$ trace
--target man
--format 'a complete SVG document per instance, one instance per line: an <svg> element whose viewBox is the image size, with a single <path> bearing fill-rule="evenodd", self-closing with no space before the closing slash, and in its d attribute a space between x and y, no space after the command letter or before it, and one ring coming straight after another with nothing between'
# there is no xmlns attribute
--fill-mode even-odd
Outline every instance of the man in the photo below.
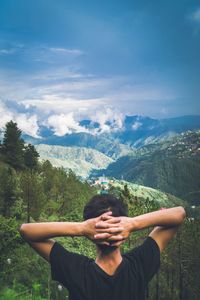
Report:
<svg viewBox="0 0 200 300"><path fill-rule="evenodd" d="M175 234L179 226L183 221L185 217L185 211L183 207L176 207L157 211L131 218L127 216L127 210L123 203L118 199L111 195L95 195L84 208L84 222L63 222L35 223L23 224L20 229L20 233L29 244L45 259L51 264L52 278L58 281L68 288L71 300L109 300L113 299L118 300L143 300L145 297L145 289L148 283L158 270L160 263L160 253ZM94 242L97 247L97 256L95 261L85 256L69 252L58 243L50 239L61 236L85 236ZM122 255L120 251L120 245L127 239L131 232L144 229L152 226L155 227L151 232L142 245Z"/></svg>

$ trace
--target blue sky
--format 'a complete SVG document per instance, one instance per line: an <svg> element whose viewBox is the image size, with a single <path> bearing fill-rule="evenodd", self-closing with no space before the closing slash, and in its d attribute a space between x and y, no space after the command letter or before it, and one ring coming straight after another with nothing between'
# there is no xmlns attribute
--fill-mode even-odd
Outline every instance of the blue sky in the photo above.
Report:
<svg viewBox="0 0 200 300"><path fill-rule="evenodd" d="M75 0L1 0L0 5L0 110L1 114L0 129L11 118L18 122L22 129L33 136L39 136L39 126L42 124L52 128L58 136L72 131L84 131L78 121L85 118L100 122L103 130L107 130L106 124L108 120L115 123L116 127L122 127L124 115L142 115L158 118L163 118L200 113L199 95L200 89L200 3L196 0L141 1L115 0L103 1Z"/></svg>

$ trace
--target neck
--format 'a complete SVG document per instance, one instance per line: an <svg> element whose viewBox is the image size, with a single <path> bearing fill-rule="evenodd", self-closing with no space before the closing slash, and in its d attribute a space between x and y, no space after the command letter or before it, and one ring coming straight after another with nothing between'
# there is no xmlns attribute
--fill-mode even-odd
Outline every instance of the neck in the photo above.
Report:
<svg viewBox="0 0 200 300"><path fill-rule="evenodd" d="M114 249L108 247L102 250L101 248L97 247L97 257L95 261L104 271L110 275L113 275L118 267L122 260L121 252L119 247L117 247Z"/></svg>

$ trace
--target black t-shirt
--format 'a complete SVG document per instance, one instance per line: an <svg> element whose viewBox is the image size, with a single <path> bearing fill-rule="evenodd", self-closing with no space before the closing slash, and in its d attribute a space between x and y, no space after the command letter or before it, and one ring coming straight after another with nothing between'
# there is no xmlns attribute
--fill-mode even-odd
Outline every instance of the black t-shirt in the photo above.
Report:
<svg viewBox="0 0 200 300"><path fill-rule="evenodd" d="M108 300L112 299L119 300L145 300L145 289L149 281L159 269L160 263L160 251L156 242L150 237L148 237L141 246L135 248L131 251L122 255L122 262L118 267L114 275L110 276L97 265L94 260L82 255L76 254L68 251L56 242L53 246L50 255L50 260L52 276L52 279L58 281L62 284L69 290L70 300Z"/></svg>

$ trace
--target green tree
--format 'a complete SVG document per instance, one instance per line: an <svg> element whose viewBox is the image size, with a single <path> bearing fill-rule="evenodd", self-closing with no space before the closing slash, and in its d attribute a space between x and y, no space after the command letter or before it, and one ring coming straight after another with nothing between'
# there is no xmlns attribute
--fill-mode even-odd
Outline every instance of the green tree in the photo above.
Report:
<svg viewBox="0 0 200 300"><path fill-rule="evenodd" d="M131 196L129 189L127 184L124 185L124 190L122 190L122 195L129 200L130 200Z"/></svg>
<svg viewBox="0 0 200 300"><path fill-rule="evenodd" d="M38 161L39 155L34 146L30 144L27 145L29 146L25 146L24 157L25 166L30 169L36 169L38 165Z"/></svg>
<svg viewBox="0 0 200 300"><path fill-rule="evenodd" d="M24 152L23 154L24 146L24 141L21 137L21 130L17 127L17 123L14 123L12 120L6 124L5 134L4 135L2 149L2 153L4 156L5 162L9 164L16 169L23 169L24 165Z"/></svg>
<svg viewBox="0 0 200 300"><path fill-rule="evenodd" d="M21 182L22 196L26 205L27 210L27 221L29 224L31 216L32 218L36 219L37 221L40 215L46 199L43 188L42 181L38 174L37 173L32 171L33 170L27 170L22 173L21 178Z"/></svg>
<svg viewBox="0 0 200 300"><path fill-rule="evenodd" d="M18 192L17 185L17 176L15 170L9 167L10 168L4 168L1 170L0 177L0 200L1 211L3 216L10 217L11 212L11 208L14 203L15 203L17 196Z"/></svg>

